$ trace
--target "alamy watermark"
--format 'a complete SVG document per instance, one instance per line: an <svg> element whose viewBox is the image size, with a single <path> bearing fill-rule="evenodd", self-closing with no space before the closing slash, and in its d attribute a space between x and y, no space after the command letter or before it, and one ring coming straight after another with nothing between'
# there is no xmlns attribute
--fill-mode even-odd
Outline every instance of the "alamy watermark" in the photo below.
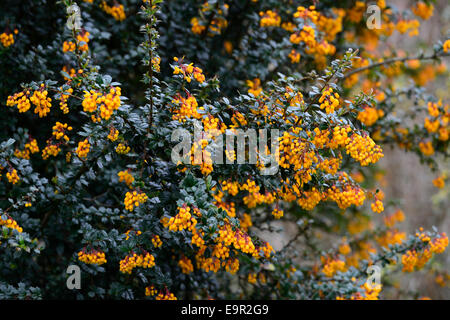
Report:
<svg viewBox="0 0 450 320"><path fill-rule="evenodd" d="M172 142L179 142L172 148L171 157L174 164L192 164L197 165L206 164L210 165L215 164L259 164L261 175L273 175L277 173L279 168L279 129L270 129L270 138L268 129L248 129L245 131L241 129L228 129L223 133L219 130L215 129L203 131L203 127L199 121L195 121L193 135L188 130L180 128L173 131L171 138ZM207 145L203 146L203 141L207 141Z"/></svg>
<svg viewBox="0 0 450 320"><path fill-rule="evenodd" d="M69 265L66 271L67 275L68 273L69 275L66 281L66 285L69 290L72 290L77 289L77 290L81 289L81 271L79 266L75 265Z"/></svg>
<svg viewBox="0 0 450 320"><path fill-rule="evenodd" d="M381 8L377 5L369 5L366 10L367 17L366 24L367 28L371 30L376 29L381 29Z"/></svg>
<svg viewBox="0 0 450 320"><path fill-rule="evenodd" d="M68 15L68 17L66 25L70 30L80 30L81 28L82 23L81 18L81 12L79 6L75 3L67 7L66 11Z"/></svg>
<svg viewBox="0 0 450 320"><path fill-rule="evenodd" d="M368 277L366 281L366 285L372 290L378 288L381 284L381 267L377 265L372 265L367 268L366 272L368 275Z"/></svg>

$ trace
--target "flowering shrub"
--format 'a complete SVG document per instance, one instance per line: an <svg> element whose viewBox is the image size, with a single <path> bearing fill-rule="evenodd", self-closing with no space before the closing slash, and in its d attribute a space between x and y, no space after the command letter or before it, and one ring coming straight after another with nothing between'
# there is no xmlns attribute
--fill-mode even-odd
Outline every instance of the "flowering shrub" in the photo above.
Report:
<svg viewBox="0 0 450 320"><path fill-rule="evenodd" d="M423 88L432 78L449 76L441 59L449 56L450 44L448 37L423 54L402 54L393 49L377 50L390 36L416 37L422 20L432 17L434 5L420 0L401 16L387 1L378 1L382 22L380 29L367 29L365 22L366 3L361 1L319 1L315 6L308 1L177 1L146 0L96 1L2 1L0 45L0 101L2 110L0 142L0 298L111 298L160 300L222 298L300 299L374 299L382 297L389 280L375 286L366 283L368 267L376 265L383 269L383 279L429 267L428 261L443 253L449 242L446 234L435 229L406 236L396 225L407 217L397 203L383 203L384 195L377 182L377 162L384 156L383 149L391 146L417 155L437 173L437 155L448 155L450 106ZM226 149L226 163L214 163L211 148L218 142L217 135L251 130L278 129L281 136L270 136L277 144L249 147L243 152L247 159L256 151L256 163L237 163L240 155ZM172 134L181 128L190 133L200 124L204 133L187 150L184 161L171 161L176 141ZM274 219L295 224L297 234L280 249L275 250L261 231L276 231ZM73 264L81 266L81 290L69 290L66 286L66 269ZM277 155L278 170L264 175L266 154ZM397 110L397 102L406 96L415 100L414 110ZM440 188L445 186L446 174L439 175L433 183ZM402 77L412 78L412 82L395 82ZM440 273L439 283L445 283L446 273ZM81 17L72 12L77 3ZM425 120L417 122L418 114L425 114ZM204 161L195 161L198 150Z"/></svg>

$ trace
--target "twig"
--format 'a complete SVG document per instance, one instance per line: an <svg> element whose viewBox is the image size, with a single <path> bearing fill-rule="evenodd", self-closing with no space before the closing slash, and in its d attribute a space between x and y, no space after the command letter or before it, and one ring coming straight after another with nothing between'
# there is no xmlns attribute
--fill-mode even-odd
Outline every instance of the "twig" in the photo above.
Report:
<svg viewBox="0 0 450 320"><path fill-rule="evenodd" d="M150 86L150 108L149 121L149 125L147 129L147 133L150 133L153 120L153 61L152 63L153 58L152 37L151 33L147 36L149 36L150 46L149 59L150 57L149 66ZM153 6L153 2L154 1L150 0L150 8L154 7ZM153 16L152 14L151 20L153 20ZM153 21L150 22L153 23Z"/></svg>
<svg viewBox="0 0 450 320"><path fill-rule="evenodd" d="M401 62L413 60L434 60L440 58L438 57L446 56L450 56L450 54L439 54L435 53L435 54L428 56L412 56L391 58L366 66L355 69L349 72L344 75L343 79L345 79L357 73L380 66L390 64L396 62Z"/></svg>

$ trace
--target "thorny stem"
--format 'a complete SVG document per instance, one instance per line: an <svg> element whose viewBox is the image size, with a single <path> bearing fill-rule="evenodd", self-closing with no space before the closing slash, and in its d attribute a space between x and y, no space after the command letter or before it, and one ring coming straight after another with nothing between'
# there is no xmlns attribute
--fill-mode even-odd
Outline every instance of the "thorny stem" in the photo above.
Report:
<svg viewBox="0 0 450 320"><path fill-rule="evenodd" d="M149 54L149 59L148 63L149 67L148 73L149 81L149 91L150 108L148 117L147 138L149 138L149 133L150 135L153 122L153 62L152 64L153 56L153 35L152 31L155 20L153 12L152 14L148 16L148 22L146 26L146 33L148 38L146 43L143 44L148 46ZM144 148L144 152L143 157L145 163L147 163L146 159L148 155L147 148L148 150L148 140L146 140ZM149 2L149 8L152 9L153 7L153 1L151 0ZM143 165L140 171L141 177L144 169Z"/></svg>
<svg viewBox="0 0 450 320"><path fill-rule="evenodd" d="M152 36L151 33L148 33L149 41L150 41L149 56L149 66L150 86L150 106L149 121L149 125L147 129L147 133L150 133L153 120L153 66L152 62L153 58L153 49L151 45L152 40ZM153 2L154 1L150 0L150 8L154 7L153 6ZM153 16L151 16L150 19L150 23L153 23Z"/></svg>

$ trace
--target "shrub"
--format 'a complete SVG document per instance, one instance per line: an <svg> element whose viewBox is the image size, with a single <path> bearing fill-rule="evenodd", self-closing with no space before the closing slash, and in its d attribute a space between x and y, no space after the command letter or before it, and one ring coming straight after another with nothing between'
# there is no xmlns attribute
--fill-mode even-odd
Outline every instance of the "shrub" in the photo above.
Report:
<svg viewBox="0 0 450 320"><path fill-rule="evenodd" d="M381 29L368 29L364 20L365 1L319 1L316 8L306 1L165 1L158 0L96 1L8 1L3 1L0 22L6 31L0 35L0 99L2 106L0 157L0 211L1 215L0 296L6 298L51 298L194 299L219 298L302 299L374 299L382 295L382 286L366 283L368 266L379 266L387 277L424 268L428 260L444 251L449 238L435 229L406 236L397 226L405 217L398 203L385 203L377 179L381 171L375 166L389 145L416 154L434 170L438 170L436 155L448 155L449 106L427 91L423 85L437 75L449 76L440 59L448 55L450 40L438 43L426 53L401 55L376 49L395 32L415 37L421 21L433 14L433 5L420 1L402 16L384 1L378 1L382 20ZM229 149L217 152L221 137L254 132L260 137L266 129L268 143L250 145L237 154ZM277 232L276 218L296 226L296 233L286 245L276 252L261 231ZM82 286L78 291L66 288L66 269L73 264L81 266ZM414 110L397 110L397 101L404 96L415 100ZM182 158L174 162L178 147L187 147ZM413 84L395 82L400 76L415 80ZM268 158L277 162L274 170L267 170ZM438 186L445 184L445 176L434 182ZM422 112L427 117L420 123L416 118ZM192 139L195 127L203 132ZM225 163L214 161L219 154ZM238 163L242 154L248 161Z"/></svg>

